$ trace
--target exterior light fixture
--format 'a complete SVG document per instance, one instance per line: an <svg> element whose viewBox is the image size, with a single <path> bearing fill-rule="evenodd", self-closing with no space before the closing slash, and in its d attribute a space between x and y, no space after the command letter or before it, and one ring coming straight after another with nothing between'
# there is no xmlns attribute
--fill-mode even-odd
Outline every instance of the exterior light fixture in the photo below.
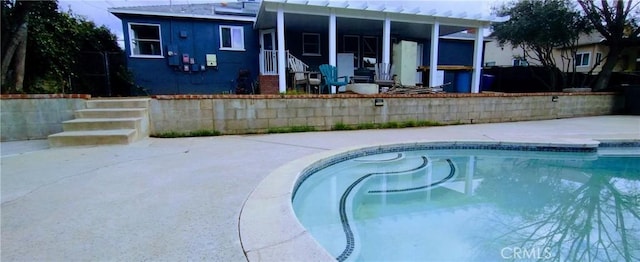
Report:
<svg viewBox="0 0 640 262"><path fill-rule="evenodd" d="M380 98L376 98L375 100L374 98L374 106L378 107L379 106L384 106L384 100Z"/></svg>

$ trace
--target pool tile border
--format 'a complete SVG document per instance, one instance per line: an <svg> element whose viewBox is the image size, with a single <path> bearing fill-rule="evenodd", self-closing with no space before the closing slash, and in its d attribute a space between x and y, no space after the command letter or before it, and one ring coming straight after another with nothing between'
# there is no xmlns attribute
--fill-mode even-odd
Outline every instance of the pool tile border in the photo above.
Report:
<svg viewBox="0 0 640 262"><path fill-rule="evenodd" d="M241 212L239 224L240 238L243 249L249 261L263 260L268 261L335 261L335 258L324 249L297 220L291 202L299 186L309 177L319 170L343 161L374 154L421 150L452 150L467 149L519 151L587 153L597 153L599 147L640 147L640 140L583 140L579 141L551 143L519 142L474 141L459 141L455 142L437 141L426 141L411 143L396 143L383 145L354 147L322 152L293 161L277 169L267 176L254 190L247 199ZM243 214L255 214L257 210L243 210L248 207L258 208L268 210L269 206L255 204L273 198L284 199L288 201L286 209L278 205L281 222L277 223ZM277 232L281 230L303 232L293 236L285 235L263 234L267 232ZM269 227L287 227L276 231Z"/></svg>

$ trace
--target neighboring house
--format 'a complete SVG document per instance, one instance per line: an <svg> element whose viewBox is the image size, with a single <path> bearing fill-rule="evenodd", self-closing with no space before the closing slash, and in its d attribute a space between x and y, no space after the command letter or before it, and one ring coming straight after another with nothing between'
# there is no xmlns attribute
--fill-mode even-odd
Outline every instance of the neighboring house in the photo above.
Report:
<svg viewBox="0 0 640 262"><path fill-rule="evenodd" d="M554 56L558 68L566 72L574 72L574 63L575 65L575 72L598 74L601 70L606 58L608 52L608 48L604 43L605 39L597 33L582 35L578 41L576 53L570 61L562 61L562 50L558 49L554 50ZM506 43L504 47L499 46L498 41L491 41L485 45L485 66L515 66L540 65L540 63L524 57L524 52L522 48L518 47L513 47ZM624 51L613 72L631 72L640 71L640 67L638 66L640 54L640 47L629 48Z"/></svg>
<svg viewBox="0 0 640 262"><path fill-rule="evenodd" d="M110 12L122 20L128 64L137 84L144 88L151 94L205 94L234 92L240 71L248 71L252 81L259 80L261 93L280 93L286 91L287 81L286 65L290 59L297 59L309 66L310 70L316 70L320 64L336 65L340 71L352 72L359 68L372 68L374 63L393 63L394 43L410 41L416 48L408 51L416 58L408 63L415 68L404 72L413 75L409 84L421 83L421 74L413 70L422 65L464 65L471 69L473 74L469 82L470 90L478 92L482 62L483 35L479 33L472 41L440 37L472 28L479 29L487 27L495 18L448 11L443 12L425 7L407 7L388 5L384 2L344 1L288 1L267 0L260 2L236 2L182 5L152 6L110 8ZM424 72L429 80L425 85L436 85L437 68L431 68ZM352 63L341 60L339 54L347 54Z"/></svg>
<svg viewBox="0 0 640 262"><path fill-rule="evenodd" d="M504 46L500 46L497 40L489 37L490 41L485 44L484 55L484 66L497 66L501 67L512 66L517 66L540 65L535 61L530 61L525 58L524 50L520 47L513 47L509 44L505 44Z"/></svg>
<svg viewBox="0 0 640 262"><path fill-rule="evenodd" d="M604 43L606 41L599 33L595 33L588 35L582 35L578 41L577 46L577 50L573 61L575 64L575 72L587 73L593 70L591 74L598 74L601 70L605 62L609 49ZM613 70L613 72L631 72L640 71L640 68L637 66L638 58L640 58L640 46L637 47L625 49ZM556 50L554 53L557 62L560 56L560 50ZM573 72L573 68L571 67L566 72Z"/></svg>

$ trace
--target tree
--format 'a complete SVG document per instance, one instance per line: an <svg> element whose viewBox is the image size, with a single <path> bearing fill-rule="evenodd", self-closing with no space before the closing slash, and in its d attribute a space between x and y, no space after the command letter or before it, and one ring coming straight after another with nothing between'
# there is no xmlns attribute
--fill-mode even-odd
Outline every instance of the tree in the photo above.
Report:
<svg viewBox="0 0 640 262"><path fill-rule="evenodd" d="M599 5L592 0L577 0L580 6L593 26L606 40L604 43L609 48L609 52L606 56L607 58L600 72L594 85L595 90L607 88L611 74L621 55L626 48L640 46L640 10L637 3L632 0L622 1L624 0L616 0L611 3L606 0L601 0Z"/></svg>
<svg viewBox="0 0 640 262"><path fill-rule="evenodd" d="M3 19L2 24L2 48L1 77L1 83L3 87L6 83L10 66L13 60L20 67L22 67L20 71L24 72L23 68L24 68L25 53L24 51L27 38L29 14L34 2L16 0L15 2L3 1L1 6ZM19 50L18 55L16 55L16 50ZM23 75L18 78L23 80Z"/></svg>
<svg viewBox="0 0 640 262"><path fill-rule="evenodd" d="M98 27L92 22L77 16L70 12L60 12L56 1L2 1L2 92L36 93L79 92L104 95L106 93L95 87L98 81L103 82L108 82L103 75L101 80L88 73L89 70L104 72L107 63L104 62L105 57L118 58L124 57L123 50L118 46L116 37L105 27ZM127 74L114 73L109 81L126 85L130 80L126 79ZM124 59L115 59L114 63L109 63L109 67L115 71L124 70ZM26 59L22 56L17 56L21 43L24 48ZM22 63L26 68L21 75L20 67ZM24 78L24 90L18 87ZM119 95L128 95L128 92L120 92ZM28 24L22 21L27 20Z"/></svg>
<svg viewBox="0 0 640 262"><path fill-rule="evenodd" d="M497 15L511 17L507 22L494 24L492 28L500 45L509 44L515 47L521 47L524 51L525 58L531 61L536 61L549 70L550 84L549 89L554 90L556 81L557 62L553 51L557 49L570 53L562 55L562 67L571 66L566 60L574 57L571 53L575 53L575 45L581 33L589 32L588 23L572 5L568 0L520 0L510 2L493 10ZM566 78L561 74L564 83L566 86Z"/></svg>

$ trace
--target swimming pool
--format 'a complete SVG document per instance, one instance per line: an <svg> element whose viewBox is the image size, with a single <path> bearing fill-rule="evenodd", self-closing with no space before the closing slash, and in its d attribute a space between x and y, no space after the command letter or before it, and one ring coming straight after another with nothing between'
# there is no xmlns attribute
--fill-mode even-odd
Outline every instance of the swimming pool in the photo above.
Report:
<svg viewBox="0 0 640 262"><path fill-rule="evenodd" d="M298 219L310 234L338 261L400 260L441 261L492 261L508 259L580 261L591 260L631 261L640 259L640 153L627 150L625 154L611 153L605 154L592 147L566 147L483 145L430 145L384 147L353 152L326 160L306 169L297 181L292 194L293 209Z"/></svg>

